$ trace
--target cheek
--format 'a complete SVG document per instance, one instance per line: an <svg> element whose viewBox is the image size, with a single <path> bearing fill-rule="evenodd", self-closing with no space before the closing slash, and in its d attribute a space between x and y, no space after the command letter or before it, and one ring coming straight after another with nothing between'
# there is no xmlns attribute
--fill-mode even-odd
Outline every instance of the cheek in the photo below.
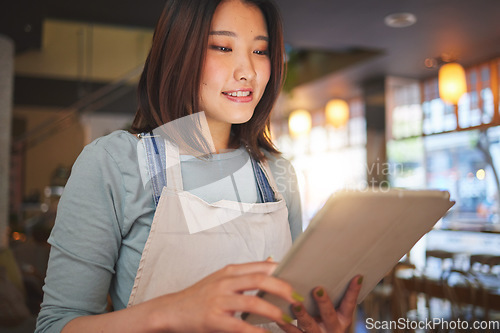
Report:
<svg viewBox="0 0 500 333"><path fill-rule="evenodd" d="M215 66L212 62L208 61L204 64L204 68L202 72L200 88L200 99L202 102L210 101L213 94L217 89L216 71L214 71Z"/></svg>
<svg viewBox="0 0 500 333"><path fill-rule="evenodd" d="M261 74L262 82L267 85L268 82L270 78L271 72L271 65L270 61L271 60L267 61L262 65Z"/></svg>
<svg viewBox="0 0 500 333"><path fill-rule="evenodd" d="M202 82L207 84L212 85L220 80L223 75L224 64L221 60L214 57L207 56L204 66L202 74Z"/></svg>

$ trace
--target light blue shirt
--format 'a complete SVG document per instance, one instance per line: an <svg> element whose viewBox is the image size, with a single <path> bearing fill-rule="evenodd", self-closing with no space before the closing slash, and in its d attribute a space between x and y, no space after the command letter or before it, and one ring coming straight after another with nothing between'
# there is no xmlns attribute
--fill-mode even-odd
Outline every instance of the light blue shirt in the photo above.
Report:
<svg viewBox="0 0 500 333"><path fill-rule="evenodd" d="M107 303L107 295L110 294L115 310L126 308L144 246L148 237L155 210L150 183L144 185L138 160L138 138L125 131L117 131L98 139L85 147L72 168L72 173L59 204L56 222L48 242L52 245L44 289L44 299L38 319L36 332L60 332L69 321L80 316L104 313ZM214 202L222 199L254 202L258 201L257 186L248 155L245 149L240 148L231 152L215 155L209 160L194 159L187 156L181 156L181 166L184 189L200 197L207 202ZM269 158L269 165L279 190L283 195L287 204L290 227L293 240L302 232L300 199L296 176L290 163L285 159L266 154ZM227 175L227 170L234 170L233 177ZM215 182L206 181L214 178Z"/></svg>

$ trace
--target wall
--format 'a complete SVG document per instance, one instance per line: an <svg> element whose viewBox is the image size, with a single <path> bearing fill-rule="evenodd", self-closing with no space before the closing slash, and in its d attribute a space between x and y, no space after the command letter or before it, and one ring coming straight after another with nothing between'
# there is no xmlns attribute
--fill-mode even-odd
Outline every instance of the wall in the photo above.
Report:
<svg viewBox="0 0 500 333"><path fill-rule="evenodd" d="M84 146L84 132L83 127L78 120L74 119L65 122L63 127L54 131L47 137L30 147L25 148L25 171L24 194L26 195L36 190L42 193L45 186L50 184L51 177L55 169L59 166L71 167ZM28 132L46 121L53 120L67 113L67 111L60 111L59 109L49 108L23 107L14 107L13 116L16 117L26 119L26 128Z"/></svg>
<svg viewBox="0 0 500 333"><path fill-rule="evenodd" d="M9 179L10 145L11 127L10 127L12 111L13 69L13 64L14 46L12 40L0 34L0 250L7 245L6 237L7 221L8 193Z"/></svg>

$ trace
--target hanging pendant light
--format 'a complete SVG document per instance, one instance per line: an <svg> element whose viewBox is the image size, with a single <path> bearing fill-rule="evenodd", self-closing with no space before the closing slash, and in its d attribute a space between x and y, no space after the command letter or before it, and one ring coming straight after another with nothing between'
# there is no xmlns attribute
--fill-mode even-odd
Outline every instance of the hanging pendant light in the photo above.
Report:
<svg viewBox="0 0 500 333"><path fill-rule="evenodd" d="M301 109L293 111L290 115L288 123L291 136L295 137L307 134L311 131L312 121L310 113L306 110Z"/></svg>
<svg viewBox="0 0 500 333"><path fill-rule="evenodd" d="M344 100L338 99L333 99L328 102L325 109L327 123L331 125L336 128L340 128L346 125L349 119L349 105Z"/></svg>
<svg viewBox="0 0 500 333"><path fill-rule="evenodd" d="M441 99L445 102L450 104L457 105L462 95L467 92L466 84L466 80L464 68L459 64L455 62L447 63L442 66L439 71L438 81L439 85L439 94Z"/></svg>

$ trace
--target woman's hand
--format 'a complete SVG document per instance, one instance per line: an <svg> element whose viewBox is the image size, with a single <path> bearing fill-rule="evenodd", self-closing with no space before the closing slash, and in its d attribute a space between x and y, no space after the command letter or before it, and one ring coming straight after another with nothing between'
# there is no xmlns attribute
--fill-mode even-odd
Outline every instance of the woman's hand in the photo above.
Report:
<svg viewBox="0 0 500 333"><path fill-rule="evenodd" d="M279 308L255 296L242 294L246 291L259 289L276 295L291 303L297 303L292 296L293 292L292 288L288 283L270 276L277 264L267 261L246 264L230 265L212 274L190 287L180 292L159 297L150 301L150 309L155 312L150 315L158 331L179 332L264 332L263 329L253 326L233 316L237 312L250 312L266 317L273 321L284 325L283 314Z"/></svg>
<svg viewBox="0 0 500 333"><path fill-rule="evenodd" d="M358 276L353 278L345 295L338 309L336 310L329 297L322 287L316 287L312 293L317 303L320 312L321 318L314 318L309 315L302 304L295 303L292 308L297 320L298 327L290 324L283 325L279 323L280 327L287 333L300 333L304 332L311 333L336 333L345 332L351 325L358 295L361 289L362 276Z"/></svg>

